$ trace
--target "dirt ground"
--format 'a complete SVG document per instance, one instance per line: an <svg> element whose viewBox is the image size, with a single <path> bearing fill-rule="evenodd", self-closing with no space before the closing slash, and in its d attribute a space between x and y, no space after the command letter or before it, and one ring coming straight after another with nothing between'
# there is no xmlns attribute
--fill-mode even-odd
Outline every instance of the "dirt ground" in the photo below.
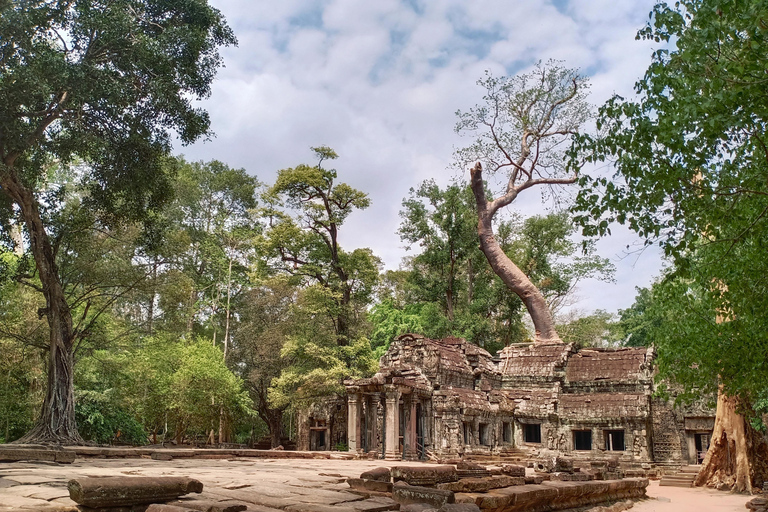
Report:
<svg viewBox="0 0 768 512"><path fill-rule="evenodd" d="M658 481L651 481L647 493L650 499L635 504L629 512L746 512L745 503L753 497L751 496L701 488L660 487Z"/></svg>

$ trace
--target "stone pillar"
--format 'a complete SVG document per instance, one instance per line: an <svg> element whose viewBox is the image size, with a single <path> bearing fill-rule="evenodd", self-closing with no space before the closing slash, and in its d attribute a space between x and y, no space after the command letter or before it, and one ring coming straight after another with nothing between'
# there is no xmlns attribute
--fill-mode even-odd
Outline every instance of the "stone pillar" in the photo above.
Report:
<svg viewBox="0 0 768 512"><path fill-rule="evenodd" d="M386 392L385 428L386 432L385 449L385 460L402 460L402 454L399 449L399 407L400 391L396 389L391 389Z"/></svg>
<svg viewBox="0 0 768 512"><path fill-rule="evenodd" d="M369 428L367 434L370 436L368 446L369 451L375 451L380 455L381 451L377 442L378 432L378 405L380 400L378 395L368 397L367 406L368 422Z"/></svg>
<svg viewBox="0 0 768 512"><path fill-rule="evenodd" d="M418 457L417 441L416 412L417 398L412 393L408 398L405 404L405 413L406 417L404 437L405 458L409 460L416 460Z"/></svg>
<svg viewBox="0 0 768 512"><path fill-rule="evenodd" d="M357 452L360 447L360 438L361 430L360 421L361 413L360 408L361 404L359 394L355 392L348 392L348 426L347 430L348 440L348 451L353 452Z"/></svg>

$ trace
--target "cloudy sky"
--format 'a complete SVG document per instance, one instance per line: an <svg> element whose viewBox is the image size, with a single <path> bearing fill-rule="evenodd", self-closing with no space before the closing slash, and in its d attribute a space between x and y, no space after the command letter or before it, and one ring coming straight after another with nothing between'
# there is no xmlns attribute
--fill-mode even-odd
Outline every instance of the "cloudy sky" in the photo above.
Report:
<svg viewBox="0 0 768 512"><path fill-rule="evenodd" d="M402 199L423 180L432 178L445 185L458 175L450 166L454 149L468 142L454 133L455 113L479 103L483 92L475 83L487 69L496 75L512 75L529 69L538 60L557 59L591 77L591 102L599 105L612 94L632 95L632 86L650 62L651 44L635 41L635 33L645 22L655 0L472 0L210 0L223 13L238 37L239 46L222 51L226 67L220 70L211 97L202 104L211 114L214 139L177 149L191 160L217 159L255 175L265 182L272 182L278 169L314 162L310 146L329 145L341 156L334 163L340 179L371 195L372 207L351 216L340 235L345 248L371 247L388 268L397 268L406 252L397 234ZM612 311L632 305L636 286L647 286L661 267L657 252L651 250L626 256L624 249L635 241L628 233L616 227L613 238L600 241L599 254L611 259L617 267L616 284L585 282L580 287L578 309L588 311L598 308ZM537 191L530 191L512 206L525 215L544 211Z"/></svg>

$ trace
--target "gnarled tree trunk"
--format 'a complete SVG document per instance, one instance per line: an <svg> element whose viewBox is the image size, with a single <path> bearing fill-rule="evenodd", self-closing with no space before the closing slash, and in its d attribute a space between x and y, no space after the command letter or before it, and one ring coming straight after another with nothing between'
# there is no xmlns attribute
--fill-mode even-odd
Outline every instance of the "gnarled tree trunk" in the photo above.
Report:
<svg viewBox="0 0 768 512"><path fill-rule="evenodd" d="M50 356L48 372L48 387L40 416L32 430L16 442L27 443L83 444L77 429L74 406L74 359L73 354L75 334L71 314L59 276L52 244L43 224L36 199L31 191L23 185L14 172L11 166L7 166L0 177L0 187L19 207L30 238L30 248L35 259L42 290L47 306L39 311L40 316L46 316L50 332Z"/></svg>
<svg viewBox="0 0 768 512"><path fill-rule="evenodd" d="M762 434L756 431L739 411L739 406L745 407L737 398L724 394L721 389L718 394L715 424L711 443L696 479L694 485L711 487L749 493L755 488L760 488L768 478L768 446Z"/></svg>
<svg viewBox="0 0 768 512"><path fill-rule="evenodd" d="M471 187L476 200L478 217L478 232L481 248L494 272L498 275L507 287L519 296L525 305L534 324L535 332L535 342L562 342L555 328L554 321L543 294L504 252L494 236L492 222L494 214L499 207L511 203L517 194L501 203L487 201L482 176L482 166L478 163L471 171Z"/></svg>

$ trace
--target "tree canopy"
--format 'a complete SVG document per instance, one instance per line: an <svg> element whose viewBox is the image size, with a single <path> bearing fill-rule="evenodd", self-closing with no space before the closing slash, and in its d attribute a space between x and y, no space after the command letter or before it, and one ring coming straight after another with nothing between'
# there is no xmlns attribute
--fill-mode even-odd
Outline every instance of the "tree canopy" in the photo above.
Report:
<svg viewBox="0 0 768 512"><path fill-rule="evenodd" d="M599 136L582 135L572 154L595 162L610 161L616 170L614 176L581 177L582 190L577 200L578 219L587 235L607 234L613 221L627 225L650 243L658 243L675 264L654 291L653 300L664 310L655 319L674 318L654 333L662 376L673 378L689 391L721 388L718 414L753 414L751 405L764 391L768 375L766 333L766 243L768 232L767 132L768 108L765 92L766 47L768 8L762 1L686 0L672 6L660 2L651 13L651 21L637 36L664 44L653 55L649 68L636 86L637 99L613 98L600 109L598 119ZM711 449L698 480L748 490L768 476L768 470L755 461L763 460L768 452L759 442L751 440L749 428L735 429L744 422L734 418L716 422L715 449ZM731 464L730 443L736 443L737 463Z"/></svg>
<svg viewBox="0 0 768 512"><path fill-rule="evenodd" d="M171 173L165 163L173 131L186 144L208 133L208 114L192 106L193 99L207 97L214 74L221 63L217 48L235 43L235 38L219 12L203 0L175 3L150 0L112 0L96 4L88 0L26 1L0 3L0 194L3 198L0 219L10 233L12 224L24 225L46 306L42 310L50 329L50 364L48 374L48 390L40 418L26 440L72 443L81 441L74 419L73 352L76 341L88 333L72 320L72 306L64 292L47 210L56 203L56 191L46 187L53 168L79 163L77 177L84 192L82 205L92 210L106 227L120 220L147 220L169 194Z"/></svg>

